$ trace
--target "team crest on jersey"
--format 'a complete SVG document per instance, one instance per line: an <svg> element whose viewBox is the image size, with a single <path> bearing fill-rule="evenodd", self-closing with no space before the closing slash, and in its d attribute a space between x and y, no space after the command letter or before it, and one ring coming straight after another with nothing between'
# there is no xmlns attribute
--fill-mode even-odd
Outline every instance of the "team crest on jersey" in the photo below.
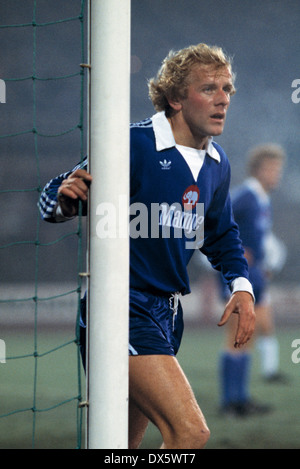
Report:
<svg viewBox="0 0 300 469"><path fill-rule="evenodd" d="M198 187L195 185L191 185L185 190L183 195L182 198L182 206L183 204L185 210L192 210L196 205L198 201L200 196L200 192Z"/></svg>

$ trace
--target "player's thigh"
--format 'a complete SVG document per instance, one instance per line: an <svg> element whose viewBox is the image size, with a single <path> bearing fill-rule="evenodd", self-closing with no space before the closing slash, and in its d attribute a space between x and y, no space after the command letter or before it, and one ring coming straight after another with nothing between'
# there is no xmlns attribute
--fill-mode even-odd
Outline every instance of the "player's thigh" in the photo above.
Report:
<svg viewBox="0 0 300 469"><path fill-rule="evenodd" d="M262 303L258 305L257 304L255 309L256 315L256 325L258 332L262 335L270 335L274 333L274 324L272 312L271 307L268 303L264 304L265 303Z"/></svg>
<svg viewBox="0 0 300 469"><path fill-rule="evenodd" d="M141 443L147 428L149 421L148 419L142 412L132 399L129 399L129 439L128 443L129 445L129 449L138 449Z"/></svg>
<svg viewBox="0 0 300 469"><path fill-rule="evenodd" d="M147 355L143 356L131 356L129 362L129 387L130 397L148 418L156 424L164 436L175 432L179 433L184 431L184 425L190 425L208 431L205 419L198 405L190 385L181 368L176 358L168 355Z"/></svg>

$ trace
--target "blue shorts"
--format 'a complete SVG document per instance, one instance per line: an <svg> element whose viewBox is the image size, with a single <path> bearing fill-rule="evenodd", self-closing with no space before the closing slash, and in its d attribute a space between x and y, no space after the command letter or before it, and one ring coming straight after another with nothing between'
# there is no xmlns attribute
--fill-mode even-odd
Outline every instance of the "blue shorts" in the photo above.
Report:
<svg viewBox="0 0 300 469"><path fill-rule="evenodd" d="M177 293L167 296L157 296L147 293L134 290L130 290L130 319L129 324L130 328L129 333L129 355L156 355L160 354L174 356L177 354L180 345L183 332L183 314L181 304Z"/></svg>
<svg viewBox="0 0 300 469"><path fill-rule="evenodd" d="M182 307L177 294L171 294L168 296L157 296L131 289L130 294L129 329L129 355L167 355L174 356L177 354L181 341L184 327L183 322L183 314ZM81 301L80 333L79 342L83 365L85 368L86 352L86 293Z"/></svg>

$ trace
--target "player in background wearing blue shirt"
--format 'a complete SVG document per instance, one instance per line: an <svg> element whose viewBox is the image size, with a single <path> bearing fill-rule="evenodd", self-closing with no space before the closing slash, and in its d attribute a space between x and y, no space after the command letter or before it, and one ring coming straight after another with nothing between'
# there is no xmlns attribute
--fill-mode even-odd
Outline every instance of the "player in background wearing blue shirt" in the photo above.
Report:
<svg viewBox="0 0 300 469"><path fill-rule="evenodd" d="M249 277L253 286L255 298L256 326L257 344L261 353L262 373L267 380L275 380L278 376L279 349L274 327L268 291L268 286L272 270L279 268L284 258L284 250L272 233L272 212L270 194L278 185L281 177L286 152L278 145L270 144L255 146L248 155L248 178L232 192L232 202L234 217L239 226L240 234L249 266ZM234 318L230 318L227 329L228 335L225 349L221 352L220 367L221 397L222 412L239 416L246 416L265 412L270 410L269 406L255 402L250 395L251 350L247 347L240 351L233 348L231 342L235 326ZM226 285L221 281L222 296L227 300L229 292ZM268 256L269 248L269 242L275 239L275 252Z"/></svg>
<svg viewBox="0 0 300 469"><path fill-rule="evenodd" d="M248 278L248 267L243 252L237 226L233 219L229 194L230 168L226 154L211 138L222 133L231 96L235 93L231 63L220 48L200 44L169 53L156 77L149 82L149 93L157 113L151 118L131 126L130 141L131 174L130 189L130 207L145 207L148 218L138 222L136 226L145 222L157 235L145 235L144 231L131 233L130 250L129 411L129 448L138 448L150 420L159 428L163 441L162 448L187 449L205 448L210 433L204 416L189 384L176 358L183 330L183 321L180 296L190 292L187 265L195 249L190 249L191 235L197 240L198 246L217 270L221 271L232 293L218 326L224 325L232 314L237 314L238 322L233 345L238 348L246 344L253 334L255 322L253 291ZM75 215L78 198L86 203L89 183L98 184L86 170L85 161L83 166L55 178L47 184L40 198L40 209L44 220L52 222L63 221ZM154 203L160 207L159 217L154 219L150 213ZM197 210L203 207L204 225L204 239L200 239L202 217ZM135 213L131 211L131 222L135 221Z"/></svg>

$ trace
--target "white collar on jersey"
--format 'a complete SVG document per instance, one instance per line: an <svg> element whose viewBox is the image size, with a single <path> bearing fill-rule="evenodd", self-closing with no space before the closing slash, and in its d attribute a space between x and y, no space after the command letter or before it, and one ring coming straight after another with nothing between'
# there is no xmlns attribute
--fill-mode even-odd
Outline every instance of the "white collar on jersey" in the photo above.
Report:
<svg viewBox="0 0 300 469"><path fill-rule="evenodd" d="M156 142L156 150L159 151L166 150L164 149L175 147L176 144L171 127L169 122L165 115L164 111L155 114L152 118L153 128L155 136ZM219 162L220 162L220 155L212 143L213 139L210 137L207 143L206 153L212 158Z"/></svg>

